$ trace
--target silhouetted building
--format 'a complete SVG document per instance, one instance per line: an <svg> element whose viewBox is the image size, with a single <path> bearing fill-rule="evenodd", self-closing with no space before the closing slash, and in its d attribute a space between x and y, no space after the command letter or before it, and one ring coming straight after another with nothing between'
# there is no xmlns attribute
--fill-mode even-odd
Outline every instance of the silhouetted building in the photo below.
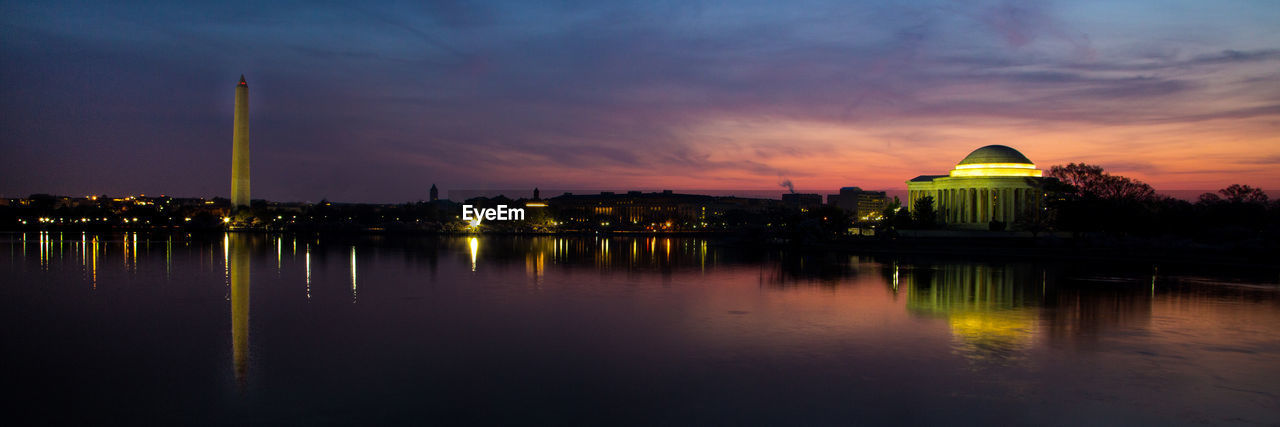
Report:
<svg viewBox="0 0 1280 427"><path fill-rule="evenodd" d="M540 192L538 188L536 186L533 192L533 200L540 200Z"/></svg>
<svg viewBox="0 0 1280 427"><path fill-rule="evenodd" d="M609 192L587 195L576 195L569 193L548 199L548 205L554 209L558 218L571 226L575 224L592 227L600 226L623 229L700 229L710 226L727 212L733 210L745 212L762 212L767 209L779 207L777 200L678 194L670 190L660 192L644 193L637 191L630 191L624 194Z"/></svg>
<svg viewBox="0 0 1280 427"><path fill-rule="evenodd" d="M786 193L782 195L782 201L785 206L793 208L806 209L812 209L822 205L822 196L818 194L796 193Z"/></svg>
<svg viewBox="0 0 1280 427"><path fill-rule="evenodd" d="M827 204L838 207L853 214L855 219L859 221L871 221L879 219L883 210L887 207L888 201L885 191L865 191L858 187L843 187L838 194L828 195Z"/></svg>
<svg viewBox="0 0 1280 427"><path fill-rule="evenodd" d="M439 200L439 191L436 185L434 183L429 190L429 201L434 202Z"/></svg>
<svg viewBox="0 0 1280 427"><path fill-rule="evenodd" d="M914 202L924 197L932 197L938 223L965 228L986 228L990 221L1010 223L1027 214L1035 212L1042 207L1042 184L1046 179L1030 160L1015 149L1001 145L989 145L975 150L961 161L948 175L922 175L908 181L908 199L903 203L907 209L915 209Z"/></svg>
<svg viewBox="0 0 1280 427"><path fill-rule="evenodd" d="M711 196L679 194L667 190L660 193L643 193L639 191L631 191L622 195L611 192L602 192L597 195L574 195L569 193L550 199L561 219L572 222L614 224L619 226L632 225L643 227L669 227L669 222L679 225L702 222L705 218L706 208L716 199Z"/></svg>

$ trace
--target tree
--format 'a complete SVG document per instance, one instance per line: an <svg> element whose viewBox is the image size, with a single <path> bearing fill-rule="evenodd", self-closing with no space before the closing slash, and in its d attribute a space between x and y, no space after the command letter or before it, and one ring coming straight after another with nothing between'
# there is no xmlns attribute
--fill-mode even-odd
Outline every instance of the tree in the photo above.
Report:
<svg viewBox="0 0 1280 427"><path fill-rule="evenodd" d="M1219 191L1229 203L1237 203L1266 204L1268 200L1268 196L1263 190L1246 185L1233 184Z"/></svg>
<svg viewBox="0 0 1280 427"><path fill-rule="evenodd" d="M912 210L912 219L917 226L921 228L932 228L936 222L936 213L934 209L934 202L932 196L925 196L918 199L913 203Z"/></svg>
<svg viewBox="0 0 1280 427"><path fill-rule="evenodd" d="M1056 165L1050 168L1049 176L1055 178L1073 187L1080 197L1088 199L1149 201L1155 198L1155 191L1151 186L1143 182L1126 177L1108 174L1099 166L1080 163L1071 163L1066 166Z"/></svg>
<svg viewBox="0 0 1280 427"><path fill-rule="evenodd" d="M1018 214L1014 226L1019 229L1031 232L1033 237L1038 237L1039 233L1049 230L1054 222L1051 212L1046 210L1033 207L1028 207Z"/></svg>
<svg viewBox="0 0 1280 427"><path fill-rule="evenodd" d="M1153 188L1145 183L1125 177L1106 173L1100 166L1072 163L1065 166L1052 166L1048 175L1066 184L1066 192L1053 198L1049 204L1059 229L1075 231L1102 231L1120 233L1128 233L1149 227L1150 207L1157 199Z"/></svg>
<svg viewBox="0 0 1280 427"><path fill-rule="evenodd" d="M1211 193L1202 193L1198 198L1198 203L1202 205L1210 205L1219 203L1223 200L1217 194Z"/></svg>

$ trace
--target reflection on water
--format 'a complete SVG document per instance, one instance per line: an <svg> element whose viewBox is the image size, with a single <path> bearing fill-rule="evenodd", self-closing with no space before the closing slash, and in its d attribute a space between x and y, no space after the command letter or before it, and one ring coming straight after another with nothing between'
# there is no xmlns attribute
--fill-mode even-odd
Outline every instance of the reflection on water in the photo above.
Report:
<svg viewBox="0 0 1280 427"><path fill-rule="evenodd" d="M1274 271L1195 270L1138 263L977 262L744 247L698 238L592 236L578 237L467 236L454 238L312 237L226 233L213 238L137 233L106 235L39 232L6 236L11 258L0 289L6 322L29 326L7 332L7 342L28 343L5 357L10 366L34 367L14 375L13 384L43 393L68 390L102 396L125 395L176 407L181 414L216 414L229 406L248 418L309 412L321 419L354 422L356 413L388 414L387 422L415 419L410 407L471 421L515 421L501 414L524 414L523 422L563 420L570 412L603 424L622 414L635 422L664 423L714 419L739 423L943 423L960 419L1001 423L1081 423L1106 414L1128 422L1154 424L1235 420L1276 423L1280 378L1280 299ZM252 343L250 336L250 278L257 282ZM476 401L501 409L481 414L464 410ZM131 403L100 398L99 411ZM77 352L94 355L97 365L76 358Z"/></svg>
<svg viewBox="0 0 1280 427"><path fill-rule="evenodd" d="M1103 287L1082 283L1058 270L1051 278L1049 271L1052 267L1027 264L944 263L919 265L904 274L910 284L906 308L914 314L946 319L957 341L959 351L975 360L1006 362L1019 357L1039 339L1056 346L1087 346L1103 332L1141 327L1151 321L1153 293L1147 292L1140 277L1124 279Z"/></svg>
<svg viewBox="0 0 1280 427"><path fill-rule="evenodd" d="M227 266L229 272L232 340L233 348L233 369L237 383L243 388L247 381L247 377L249 354L249 321L250 299L250 246L249 237L241 233L227 233L228 249L230 253L230 260Z"/></svg>
<svg viewBox="0 0 1280 427"><path fill-rule="evenodd" d="M305 273L306 297L309 301L311 298L311 255L310 246L308 243L304 249L304 265Z"/></svg>
<svg viewBox="0 0 1280 427"><path fill-rule="evenodd" d="M904 275L908 284L906 308L914 314L944 318L958 342L960 351L975 359L1005 360L1017 356L1017 352L1030 346L1036 335L1038 308L1043 301L1046 288L1041 272L1028 265L1010 265L994 266L982 264L966 263L921 266L907 270Z"/></svg>

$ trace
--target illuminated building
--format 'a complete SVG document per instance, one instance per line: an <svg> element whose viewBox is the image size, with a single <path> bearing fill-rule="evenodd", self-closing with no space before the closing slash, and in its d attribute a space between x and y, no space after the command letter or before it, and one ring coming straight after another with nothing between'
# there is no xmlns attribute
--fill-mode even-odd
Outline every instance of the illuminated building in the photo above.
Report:
<svg viewBox="0 0 1280 427"><path fill-rule="evenodd" d="M250 202L250 175L248 89L243 74L235 90L235 105L234 118L231 196L231 204L233 210L249 206Z"/></svg>
<svg viewBox="0 0 1280 427"><path fill-rule="evenodd" d="M871 221L879 219L881 213L887 206L887 196L885 191L865 191L858 187L843 187L838 194L828 195L827 204L838 207L854 214L854 218L859 221Z"/></svg>
<svg viewBox="0 0 1280 427"><path fill-rule="evenodd" d="M966 157L947 175L922 175L908 181L908 197L903 206L910 210L915 208L915 202L925 197L932 197L938 223L960 228L986 228L991 221L998 221L1009 224L1028 214L1038 214L1042 207L1042 185L1046 179L1029 159L1015 149L1001 145L989 145L975 150Z"/></svg>

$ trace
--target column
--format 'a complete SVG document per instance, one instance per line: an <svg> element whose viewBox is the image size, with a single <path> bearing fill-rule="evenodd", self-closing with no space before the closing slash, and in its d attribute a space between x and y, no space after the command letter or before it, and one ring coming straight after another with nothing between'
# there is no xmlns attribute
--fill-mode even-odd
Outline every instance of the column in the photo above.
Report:
<svg viewBox="0 0 1280 427"><path fill-rule="evenodd" d="M983 222L992 221L986 216L991 215L991 193L991 189L987 188L978 188L978 222Z"/></svg>
<svg viewBox="0 0 1280 427"><path fill-rule="evenodd" d="M1000 213L999 210L999 189L995 188L990 188L991 195L990 202L992 207L992 211L991 220L999 220Z"/></svg>
<svg viewBox="0 0 1280 427"><path fill-rule="evenodd" d="M996 188L987 188L987 221L983 222L990 222L996 219Z"/></svg>
<svg viewBox="0 0 1280 427"><path fill-rule="evenodd" d="M955 202L955 189L947 189L948 199L948 223L956 223L955 215L956 207L954 206Z"/></svg>
<svg viewBox="0 0 1280 427"><path fill-rule="evenodd" d="M1008 223L1010 218L1009 212L1010 202L1008 196L1008 189L1002 188L997 191L999 191L999 197L998 201L1000 206L1000 210L1001 216L1000 220L1003 222Z"/></svg>
<svg viewBox="0 0 1280 427"><path fill-rule="evenodd" d="M986 197L986 190L981 188L975 188L977 204L977 215L975 219L975 222L981 223L986 221L986 216L987 214L989 201Z"/></svg>
<svg viewBox="0 0 1280 427"><path fill-rule="evenodd" d="M1018 217L1020 213L1020 206L1019 200L1021 199L1020 194L1020 190L1014 189L1009 190L1010 196L1010 223L1017 221Z"/></svg>
<svg viewBox="0 0 1280 427"><path fill-rule="evenodd" d="M1015 189L1010 189L1010 199L1011 205L1010 218L1011 222L1017 221L1019 216L1021 212L1019 200L1021 199L1018 194L1019 190Z"/></svg>
<svg viewBox="0 0 1280 427"><path fill-rule="evenodd" d="M969 223L973 221L974 215L973 209L974 203L973 199L974 195L972 189L973 188L964 188L964 202L965 206L964 215L964 222Z"/></svg>

